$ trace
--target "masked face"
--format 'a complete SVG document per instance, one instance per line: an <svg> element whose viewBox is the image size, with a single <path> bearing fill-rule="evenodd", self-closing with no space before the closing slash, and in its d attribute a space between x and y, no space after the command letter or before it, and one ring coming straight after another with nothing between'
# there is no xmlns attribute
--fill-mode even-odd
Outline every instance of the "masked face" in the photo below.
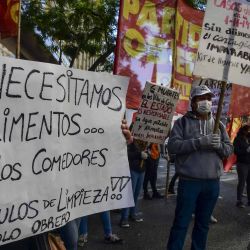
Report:
<svg viewBox="0 0 250 250"><path fill-rule="evenodd" d="M202 115L205 115L211 112L212 102L213 101L207 100L200 100L202 101L198 101L197 104L197 112Z"/></svg>

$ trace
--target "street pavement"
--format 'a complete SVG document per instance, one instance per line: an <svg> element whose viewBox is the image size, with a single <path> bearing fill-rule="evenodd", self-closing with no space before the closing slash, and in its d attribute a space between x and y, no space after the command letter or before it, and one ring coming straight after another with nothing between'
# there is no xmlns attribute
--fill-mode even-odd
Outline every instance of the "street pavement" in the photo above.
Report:
<svg viewBox="0 0 250 250"><path fill-rule="evenodd" d="M124 244L115 245L105 244L103 241L103 231L100 216L97 214L89 216L89 235L88 243L83 247L79 247L79 250L87 249L92 250L161 250L166 249L166 244L174 216L176 200L176 196L171 196L167 199L143 200L141 195L139 205L144 217L144 221L140 223L130 222L130 228L125 229L118 227L120 216L119 211L112 211L111 216L113 229L113 233L115 233L124 240ZM250 241L250 206L243 209L235 207L236 198L237 174L235 170L224 174L221 179L221 192L213 215L218 219L218 223L210 225L210 229L207 244L207 250L246 250L247 246ZM161 193L164 194L166 181L166 161L161 159L159 164L158 173L158 179L157 186ZM193 221L190 225L186 239L184 250L189 250L190 246ZM174 166L170 166L170 178L174 173Z"/></svg>

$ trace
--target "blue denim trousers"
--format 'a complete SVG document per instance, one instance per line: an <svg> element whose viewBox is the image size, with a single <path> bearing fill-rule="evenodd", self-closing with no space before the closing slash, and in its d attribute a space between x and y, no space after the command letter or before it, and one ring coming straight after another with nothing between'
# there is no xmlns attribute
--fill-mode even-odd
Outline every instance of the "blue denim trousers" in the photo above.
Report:
<svg viewBox="0 0 250 250"><path fill-rule="evenodd" d="M100 215L103 227L105 237L111 235L112 233L111 221L110 216L110 212L108 211L104 211L106 212L101 212ZM79 231L80 235L83 234L83 235L88 234L88 216L85 216L81 218L80 226Z"/></svg>
<svg viewBox="0 0 250 250"><path fill-rule="evenodd" d="M130 213L131 216L135 216L138 211L137 212L138 208L137 204L138 202L138 198L142 187L144 176L144 172L137 172L132 170L130 171L131 175L132 188L134 200L135 206L130 208L126 208L122 209L121 216L121 220L127 220Z"/></svg>
<svg viewBox="0 0 250 250"><path fill-rule="evenodd" d="M79 234L83 234L87 233L87 220L88 216L85 216L81 218L78 218L69 222L64 226L60 229L60 234L63 241L67 250L77 250L78 248L78 242ZM109 211L105 211L105 212L100 213L104 229L105 236L109 236L112 232L110 216L110 212Z"/></svg>
<svg viewBox="0 0 250 250"><path fill-rule="evenodd" d="M174 221L171 230L167 246L167 250L182 250L184 243L188 227L192 217L192 213L196 214L195 215L195 219L192 234L192 241L191 250L204 250L206 247L207 233L208 235L210 217L212 213L219 195L219 180L200 180L186 179L180 178L178 186L177 201Z"/></svg>
<svg viewBox="0 0 250 250"><path fill-rule="evenodd" d="M78 242L79 232L80 218L78 218L76 219L71 221L61 228L60 229L60 233L61 237L64 242L65 246L67 250L78 250Z"/></svg>

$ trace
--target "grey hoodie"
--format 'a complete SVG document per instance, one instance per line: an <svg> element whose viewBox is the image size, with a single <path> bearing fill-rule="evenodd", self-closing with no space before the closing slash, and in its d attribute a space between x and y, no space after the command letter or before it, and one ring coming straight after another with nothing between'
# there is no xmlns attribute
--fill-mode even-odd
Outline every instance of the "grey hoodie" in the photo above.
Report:
<svg viewBox="0 0 250 250"><path fill-rule="evenodd" d="M221 122L220 127L221 145L219 149L213 149L212 146L208 146L204 147L204 141L202 137L213 133L214 119L210 116L208 120L199 120L193 112L188 112L183 117L178 119L175 123L170 135L168 143L168 150L170 154L176 154L175 162L176 172L181 176L199 179L217 179L221 176L223 168L222 160L226 158L233 153L233 147L230 141L224 125Z"/></svg>

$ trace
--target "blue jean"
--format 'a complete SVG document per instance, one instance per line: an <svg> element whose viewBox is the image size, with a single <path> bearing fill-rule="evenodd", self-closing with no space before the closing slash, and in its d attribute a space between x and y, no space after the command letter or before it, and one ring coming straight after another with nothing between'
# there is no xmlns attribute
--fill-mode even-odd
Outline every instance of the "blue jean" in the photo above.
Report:
<svg viewBox="0 0 250 250"><path fill-rule="evenodd" d="M60 233L61 237L64 242L65 246L67 250L77 250L78 248L78 240L79 232L80 218L78 218L76 219L71 221L61 228L60 229Z"/></svg>
<svg viewBox="0 0 250 250"><path fill-rule="evenodd" d="M109 211L105 211L105 212L100 213L100 215L102 222L104 231L104 235L107 236L111 235L112 233L111 221L110 217L110 213ZM88 216L85 216L81 218L80 226L79 231L80 235L82 234L84 235L88 233Z"/></svg>
<svg viewBox="0 0 250 250"><path fill-rule="evenodd" d="M135 206L130 208L126 208L122 209L121 216L121 220L127 220L130 213L131 216L135 216L137 212L137 204L138 199L142 186L144 177L144 173L138 172L132 170L130 171L131 175L132 188L134 200Z"/></svg>
<svg viewBox="0 0 250 250"><path fill-rule="evenodd" d="M87 215L86 217L78 218L69 222L64 226L60 229L60 234L63 241L67 250L77 250L78 248L78 242L79 234L86 232L87 234ZM105 236L107 236L111 234L112 233L110 216L110 212L106 211L101 213L101 216L104 228ZM83 224L82 222L82 218L83 218ZM86 231L82 231L85 230L86 230Z"/></svg>
<svg viewBox="0 0 250 250"><path fill-rule="evenodd" d="M198 180L184 179L180 178L178 186L177 202L176 207L175 213L175 217L168 241L167 250L182 250L184 243L188 227L192 217L192 213L195 212L195 220L192 235L192 243L191 250L204 250L206 247L207 233L208 235L210 217L212 213L219 195L219 180Z"/></svg>
<svg viewBox="0 0 250 250"><path fill-rule="evenodd" d="M157 172L159 161L159 159L153 160L155 159L149 158L151 159L147 159L145 164L146 167L144 180L143 184L144 194L147 194L148 192L148 183L149 181L152 189L153 195L157 194L158 192L156 187L157 177Z"/></svg>
<svg viewBox="0 0 250 250"><path fill-rule="evenodd" d="M248 202L250 202L250 164L241 163L237 163L237 171L238 177L237 194L237 201L242 201L243 191L244 193L245 184L247 184L247 190Z"/></svg>

